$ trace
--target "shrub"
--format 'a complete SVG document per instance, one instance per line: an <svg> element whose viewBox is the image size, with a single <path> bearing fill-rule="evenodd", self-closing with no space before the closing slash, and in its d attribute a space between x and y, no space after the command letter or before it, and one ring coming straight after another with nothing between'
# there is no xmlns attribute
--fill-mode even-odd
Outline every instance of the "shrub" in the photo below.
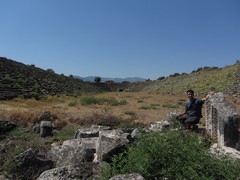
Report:
<svg viewBox="0 0 240 180"><path fill-rule="evenodd" d="M139 102L137 103L143 103L144 102L143 99L141 99L137 101Z"/></svg>
<svg viewBox="0 0 240 180"><path fill-rule="evenodd" d="M136 113L132 111L125 111L124 114L133 116L137 114Z"/></svg>
<svg viewBox="0 0 240 180"><path fill-rule="evenodd" d="M114 104L112 104L116 106L121 105L126 105L127 103L127 101L126 100L122 100Z"/></svg>
<svg viewBox="0 0 240 180"><path fill-rule="evenodd" d="M6 74L2 80L3 83L8 84L13 83L15 80L14 79L10 77L11 76L7 74L7 76Z"/></svg>
<svg viewBox="0 0 240 180"><path fill-rule="evenodd" d="M176 77L181 75L179 73L175 73L171 75L168 76L171 77Z"/></svg>
<svg viewBox="0 0 240 180"><path fill-rule="evenodd" d="M56 72L52 69L47 69L46 71L49 73L54 74Z"/></svg>
<svg viewBox="0 0 240 180"><path fill-rule="evenodd" d="M72 100L74 101L69 102L68 106L77 106L77 100Z"/></svg>
<svg viewBox="0 0 240 180"><path fill-rule="evenodd" d="M162 76L157 79L157 80L161 80L165 79L165 76Z"/></svg>
<svg viewBox="0 0 240 180"><path fill-rule="evenodd" d="M151 109L156 110L159 105L160 107L160 104L152 104L148 105L144 105L138 108L141 109Z"/></svg>
<svg viewBox="0 0 240 180"><path fill-rule="evenodd" d="M178 106L177 105L169 104L163 104L162 107L171 108L177 108Z"/></svg>
<svg viewBox="0 0 240 180"><path fill-rule="evenodd" d="M40 100L41 98L41 94L40 94L37 92L32 91L31 93L30 91L30 96L37 100Z"/></svg>
<svg viewBox="0 0 240 180"><path fill-rule="evenodd" d="M95 97L91 96L89 96L82 98L80 101L81 105L84 105L82 106L86 105L97 104L97 99Z"/></svg>
<svg viewBox="0 0 240 180"><path fill-rule="evenodd" d="M160 106L160 104L158 104L152 103L154 104L150 104L150 106L155 107Z"/></svg>
<svg viewBox="0 0 240 180"><path fill-rule="evenodd" d="M235 164L226 158L218 159L207 154L209 144L204 141L199 141L199 137L194 133L185 133L178 131L165 131L161 133L147 134L143 134L123 153L119 155L115 155L112 159L112 162L110 166L105 166L102 170L103 179L107 179L117 174L134 173L140 173L146 179L217 179L235 179L239 178L240 174L239 170L240 164Z"/></svg>

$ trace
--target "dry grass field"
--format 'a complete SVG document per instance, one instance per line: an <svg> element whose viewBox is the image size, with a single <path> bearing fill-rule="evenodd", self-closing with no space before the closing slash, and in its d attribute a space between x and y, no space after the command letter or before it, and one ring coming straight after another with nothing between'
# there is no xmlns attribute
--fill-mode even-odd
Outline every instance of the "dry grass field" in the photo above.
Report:
<svg viewBox="0 0 240 180"><path fill-rule="evenodd" d="M0 119L5 120L14 120L19 126L29 127L33 126L38 120L38 116L44 112L49 111L56 116L55 125L60 129L66 126L90 126L93 124L107 124L116 123L120 121L138 125L149 126L150 122L158 121L167 119L167 114L172 111L182 112L186 101L186 96L182 95L167 95L153 94L142 92L110 92L112 93L89 94L84 94L80 96L73 97L67 96L50 96L43 100L38 100L30 99L26 100L22 99L15 99L7 101L0 101ZM234 100L236 105L240 106L240 100ZM204 123L204 117L201 121ZM204 107L203 109L203 115L204 113Z"/></svg>

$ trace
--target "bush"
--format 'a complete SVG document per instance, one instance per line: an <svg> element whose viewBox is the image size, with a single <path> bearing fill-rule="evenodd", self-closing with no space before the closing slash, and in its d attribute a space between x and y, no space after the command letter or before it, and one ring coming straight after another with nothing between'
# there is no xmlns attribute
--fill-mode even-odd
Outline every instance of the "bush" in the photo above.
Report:
<svg viewBox="0 0 240 180"><path fill-rule="evenodd" d="M162 107L171 108L177 108L178 106L177 105L169 104L163 104Z"/></svg>
<svg viewBox="0 0 240 180"><path fill-rule="evenodd" d="M105 166L102 170L103 179L106 179L118 174L133 173L140 173L146 179L236 179L240 177L240 164L236 165L226 158L218 159L207 154L209 144L204 141L199 141L199 137L194 133L183 133L179 131L166 131L166 132L151 134L144 134L138 139L122 154L114 156L110 166Z"/></svg>
<svg viewBox="0 0 240 180"><path fill-rule="evenodd" d="M3 83L6 84L10 84L14 82L15 80L14 79L10 77L11 76L7 74L7 75L4 76L2 80Z"/></svg>
<svg viewBox="0 0 240 180"><path fill-rule="evenodd" d="M137 114L136 113L132 111L125 111L124 114L133 116Z"/></svg>
<svg viewBox="0 0 240 180"><path fill-rule="evenodd" d="M33 92L35 91L31 92L30 91L30 96L37 100L40 100L41 98L41 94L40 94L37 92Z"/></svg>
<svg viewBox="0 0 240 180"><path fill-rule="evenodd" d="M157 79L157 80L161 80L165 79L165 76L162 76Z"/></svg>
<svg viewBox="0 0 240 180"><path fill-rule="evenodd" d="M68 106L77 106L77 100L72 100L74 101L69 102Z"/></svg>
<svg viewBox="0 0 240 180"><path fill-rule="evenodd" d="M155 106L143 105L138 108L140 109L148 110L151 109L156 110L157 108Z"/></svg>
<svg viewBox="0 0 240 180"><path fill-rule="evenodd" d="M49 73L54 74L56 72L52 69L47 69L46 71Z"/></svg>
<svg viewBox="0 0 240 180"><path fill-rule="evenodd" d="M179 73L175 73L171 75L168 76L171 77L176 77L181 75Z"/></svg>

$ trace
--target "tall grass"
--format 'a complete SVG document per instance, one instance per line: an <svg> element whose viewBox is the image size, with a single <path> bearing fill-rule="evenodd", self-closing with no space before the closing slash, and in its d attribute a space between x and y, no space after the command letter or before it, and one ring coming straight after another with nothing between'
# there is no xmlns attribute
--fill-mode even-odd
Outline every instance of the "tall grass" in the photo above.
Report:
<svg viewBox="0 0 240 180"><path fill-rule="evenodd" d="M54 134L54 139L56 140L63 141L71 139L75 138L74 137L74 135L76 131L76 128L72 127L66 127L68 126L64 127L63 127L60 132L61 133L59 133L55 135Z"/></svg>

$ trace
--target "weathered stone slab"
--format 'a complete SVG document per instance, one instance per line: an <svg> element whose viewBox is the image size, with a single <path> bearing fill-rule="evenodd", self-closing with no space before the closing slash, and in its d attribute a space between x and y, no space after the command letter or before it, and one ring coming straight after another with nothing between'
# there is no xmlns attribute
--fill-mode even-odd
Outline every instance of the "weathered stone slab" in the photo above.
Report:
<svg viewBox="0 0 240 180"><path fill-rule="evenodd" d="M56 168L43 172L37 179L38 180L60 180L58 179L65 180L83 180L90 179L95 180L99 179L98 174L99 176L99 167L97 163L80 163L71 166L67 166Z"/></svg>
<svg viewBox="0 0 240 180"><path fill-rule="evenodd" d="M86 138L95 137L99 137L99 131L106 130L110 130L111 128L107 126L101 126L93 125L88 129L78 129L75 133L74 137L75 139L80 138Z"/></svg>
<svg viewBox="0 0 240 180"><path fill-rule="evenodd" d="M206 124L206 128L207 132L211 137L213 139L221 146L226 146L234 148L238 150L240 150L240 117L236 112L235 106L225 100L223 93L215 93L215 94L209 97L206 102L206 114L205 118Z"/></svg>
<svg viewBox="0 0 240 180"><path fill-rule="evenodd" d="M0 119L0 134L6 133L13 130L17 127L17 124L11 121L1 121Z"/></svg>
<svg viewBox="0 0 240 180"><path fill-rule="evenodd" d="M118 175L111 178L109 179L112 180L144 180L144 177L143 179L142 175L135 173L131 174L128 174Z"/></svg>
<svg viewBox="0 0 240 180"><path fill-rule="evenodd" d="M81 141L77 140L66 140L68 141L64 141L64 144L53 147L48 153L48 158L52 159L55 162L56 166L57 167L66 166L74 164L78 162L81 162L83 158L83 154L81 146Z"/></svg>
<svg viewBox="0 0 240 180"><path fill-rule="evenodd" d="M51 121L41 121L40 124L40 135L41 137L52 136L53 134L53 125Z"/></svg>
<svg viewBox="0 0 240 180"><path fill-rule="evenodd" d="M97 154L97 157L99 162L104 161L108 161L110 157L114 154L117 154L125 145L129 143L128 137L129 133L124 133L121 129L118 129L114 130L100 131L99 136L99 143L96 150Z"/></svg>
<svg viewBox="0 0 240 180"><path fill-rule="evenodd" d="M31 149L28 149L28 150L16 156L13 160L13 161L16 165L13 176L17 177L19 179L34 179L39 176L39 174L43 172L48 169L51 169L53 166L53 161L49 160L44 160L37 157Z"/></svg>

